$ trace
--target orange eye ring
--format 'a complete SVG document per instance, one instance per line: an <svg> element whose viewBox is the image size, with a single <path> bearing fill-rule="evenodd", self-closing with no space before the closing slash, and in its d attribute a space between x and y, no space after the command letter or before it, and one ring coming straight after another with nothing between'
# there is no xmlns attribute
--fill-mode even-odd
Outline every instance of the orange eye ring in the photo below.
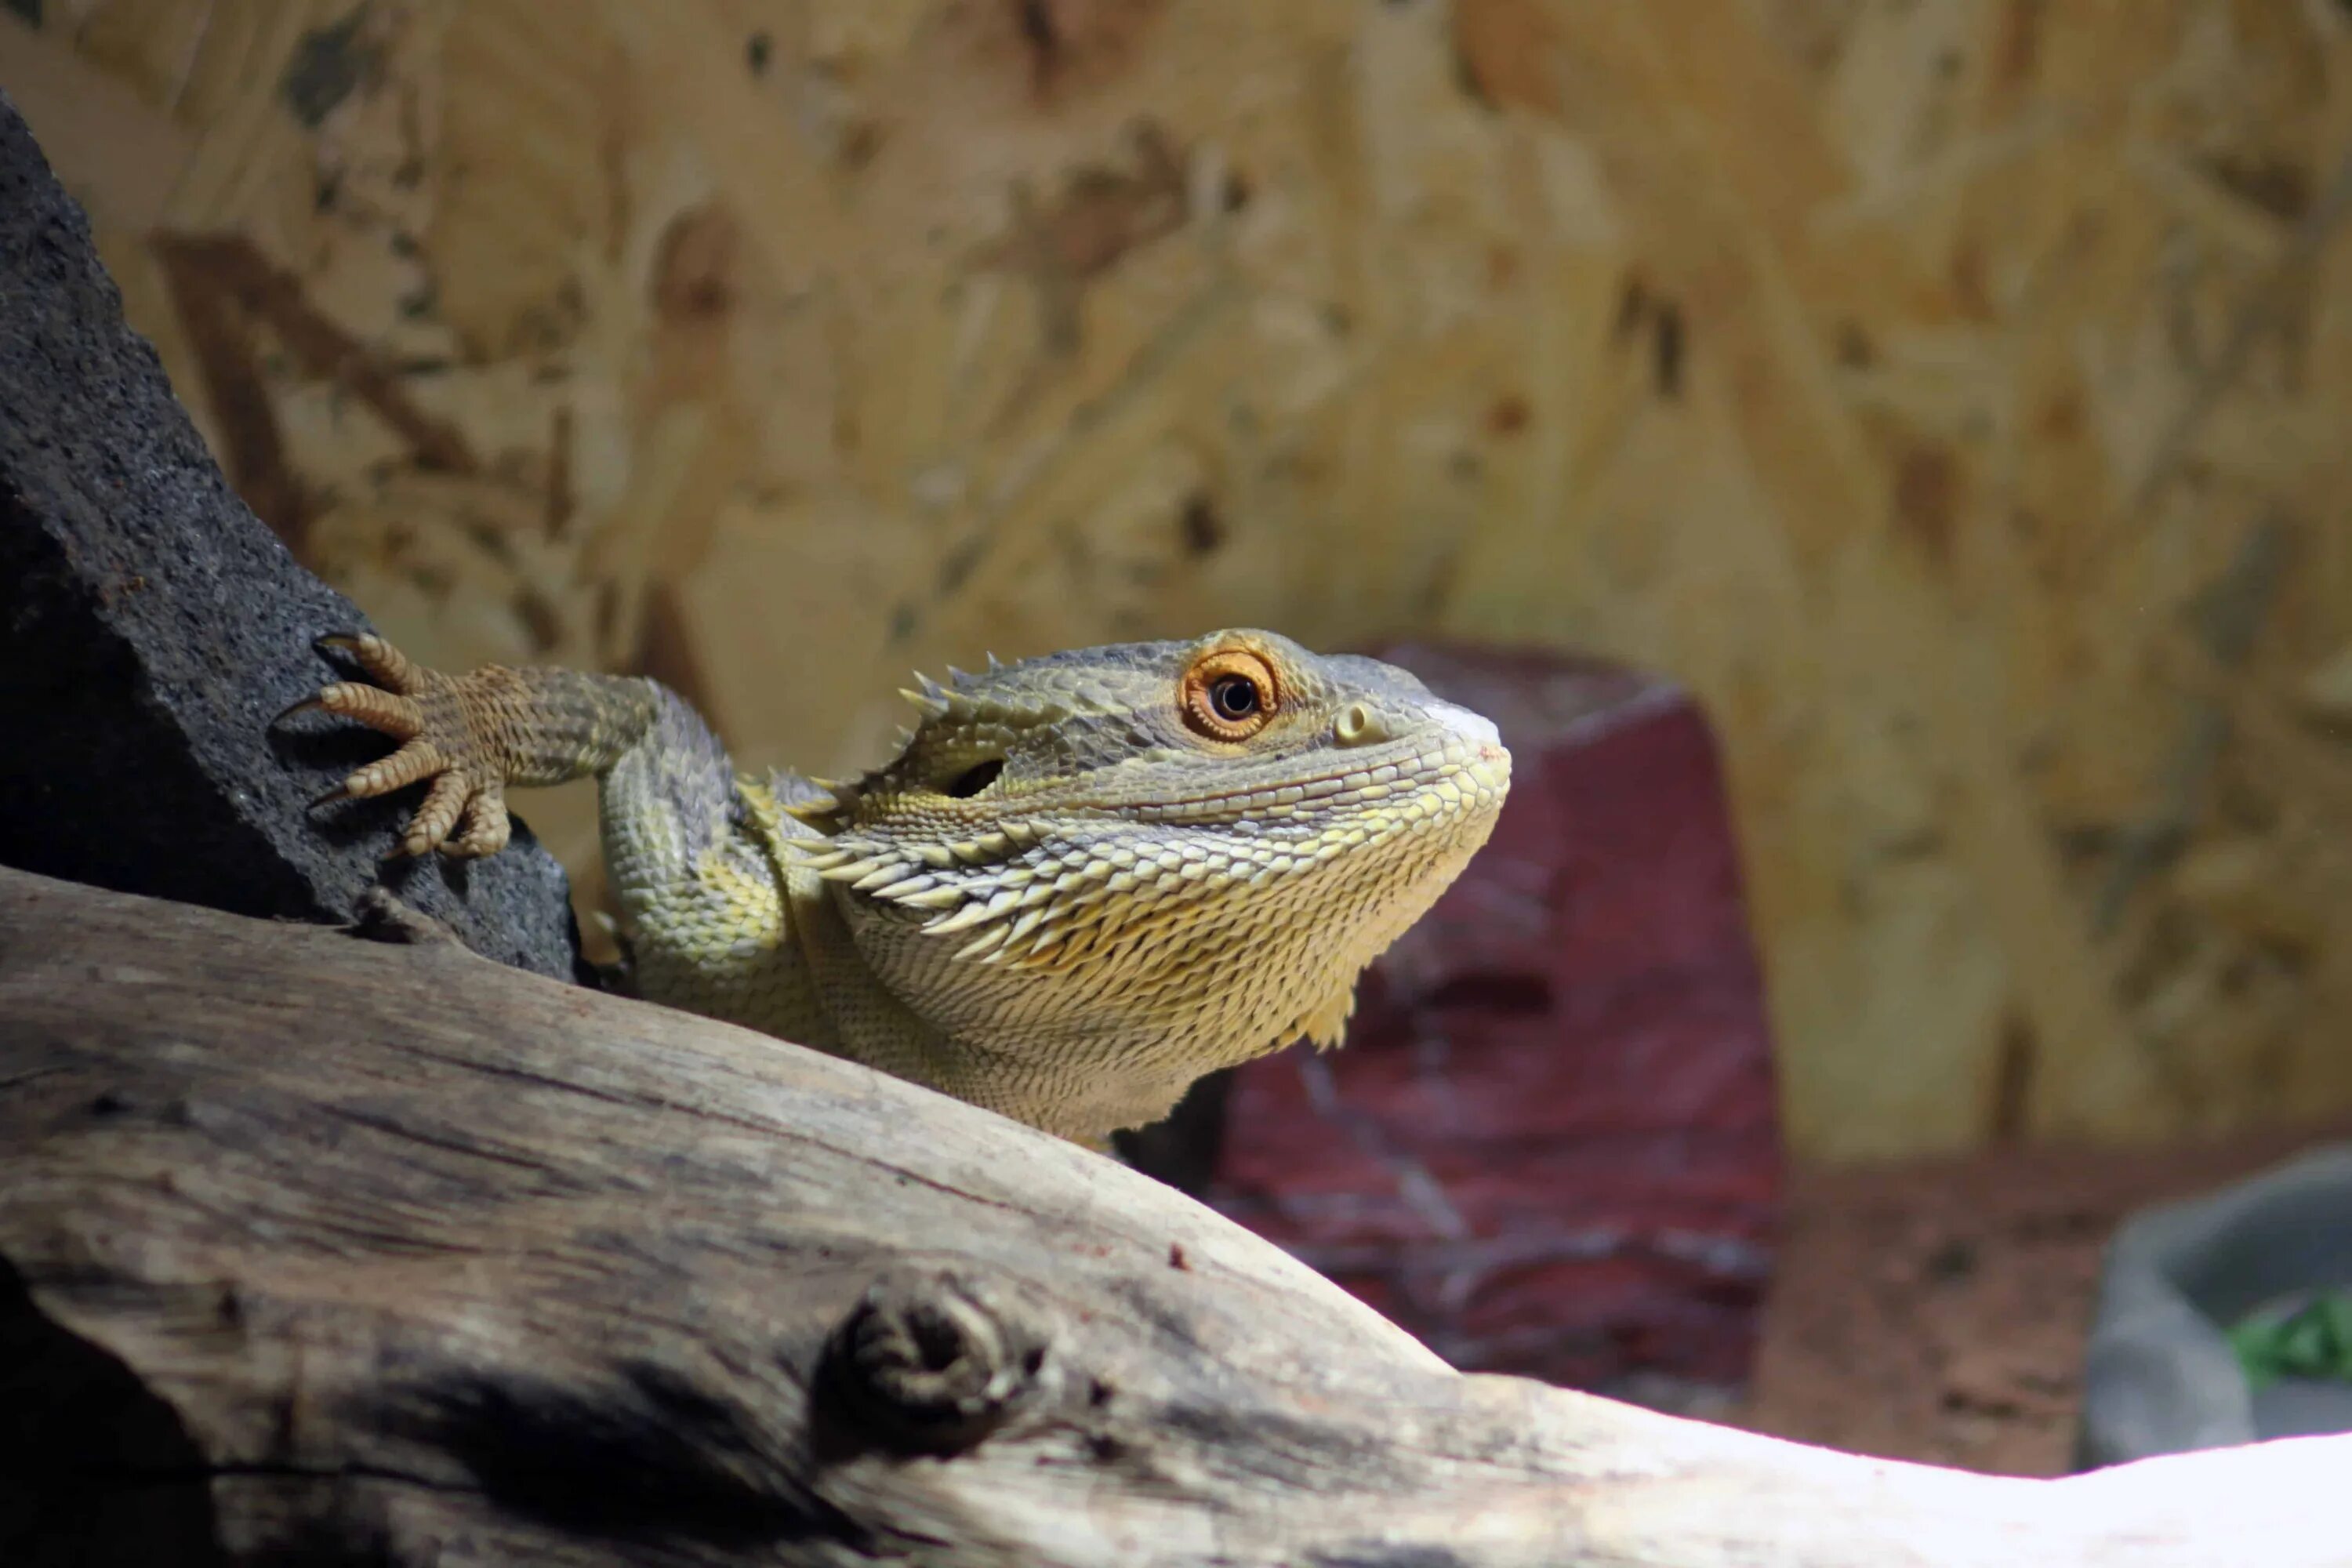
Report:
<svg viewBox="0 0 2352 1568"><path fill-rule="evenodd" d="M1231 649L1213 653L1198 660L1185 674L1180 685L1179 708L1188 726L1206 738L1228 742L1243 741L1261 731L1280 706L1281 693L1273 668L1259 655L1245 650Z"/></svg>

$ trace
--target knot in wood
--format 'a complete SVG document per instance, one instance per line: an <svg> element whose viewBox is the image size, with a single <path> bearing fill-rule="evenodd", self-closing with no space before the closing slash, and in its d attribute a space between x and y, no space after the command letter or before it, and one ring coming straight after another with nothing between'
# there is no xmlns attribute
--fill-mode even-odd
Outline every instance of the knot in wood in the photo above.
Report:
<svg viewBox="0 0 2352 1568"><path fill-rule="evenodd" d="M885 1279L873 1283L835 1336L828 1358L834 1380L862 1423L898 1446L941 1454L969 1449L997 1427L1035 1389L1045 1367L1047 1348L1042 1332L1011 1310L1003 1295L974 1280L950 1272Z"/></svg>

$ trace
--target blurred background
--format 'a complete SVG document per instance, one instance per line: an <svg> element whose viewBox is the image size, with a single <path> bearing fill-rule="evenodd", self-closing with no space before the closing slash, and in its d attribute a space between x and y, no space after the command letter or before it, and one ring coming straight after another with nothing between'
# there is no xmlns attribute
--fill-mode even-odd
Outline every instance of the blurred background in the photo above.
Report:
<svg viewBox="0 0 2352 1568"><path fill-rule="evenodd" d="M702 707L746 764L849 770L885 752L907 672L1091 643L1262 624L1322 647L1467 644L1601 659L1675 686L1711 726L1769 1021L1780 1135L1801 1173L1784 1270L1819 1237L1865 1293L1968 1280L1951 1231L2001 1209L1976 1184L2011 1172L2031 1237L2064 1241L2075 1317L2112 1210L2222 1146L2280 1146L2352 1113L2352 941L2330 917L2352 890L2352 8L2330 0L0 0L0 79L90 217L126 304L242 495L297 554L429 663L553 662L656 674ZM2055 1464L2066 1398L1963 1348L1934 1361L1920 1418L2040 1421L2025 1466ZM585 787L523 803L592 910L603 896ZM1891 1202L1894 1158L1949 1215L1869 1224L1807 1204ZM1841 1436L1926 1457L1985 1456L1927 1427ZM2049 1173L2084 1149L2126 1150L2083 1184ZM1861 1320L1824 1308L1823 1359Z"/></svg>

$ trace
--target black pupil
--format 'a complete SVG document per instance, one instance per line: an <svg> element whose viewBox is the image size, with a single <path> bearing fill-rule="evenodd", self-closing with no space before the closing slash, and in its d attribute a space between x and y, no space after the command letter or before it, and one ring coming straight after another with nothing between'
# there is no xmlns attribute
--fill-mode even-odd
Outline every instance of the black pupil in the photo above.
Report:
<svg viewBox="0 0 2352 1568"><path fill-rule="evenodd" d="M1212 703L1219 717L1231 721L1245 721L1259 710L1259 695L1255 685L1245 678L1228 675L1216 680L1211 688Z"/></svg>
<svg viewBox="0 0 2352 1568"><path fill-rule="evenodd" d="M1005 766L1003 759L987 759L969 768L950 781L945 787L945 794L956 798L967 798L976 795L996 780Z"/></svg>

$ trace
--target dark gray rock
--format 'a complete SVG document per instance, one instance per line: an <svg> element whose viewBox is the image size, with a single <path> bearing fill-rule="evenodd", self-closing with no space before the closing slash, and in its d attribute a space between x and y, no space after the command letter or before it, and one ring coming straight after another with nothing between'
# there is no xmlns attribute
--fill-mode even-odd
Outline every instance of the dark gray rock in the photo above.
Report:
<svg viewBox="0 0 2352 1568"><path fill-rule="evenodd" d="M334 675L310 647L317 635L367 626L355 606L308 573L235 495L173 395L153 349L123 323L119 293L95 254L85 216L58 184L16 109L0 94L0 863L102 886L261 916L341 922L378 880L487 957L567 979L581 973L563 871L525 832L491 861L381 863L416 792L312 816L304 805L388 742L311 716L272 731L272 716Z"/></svg>

